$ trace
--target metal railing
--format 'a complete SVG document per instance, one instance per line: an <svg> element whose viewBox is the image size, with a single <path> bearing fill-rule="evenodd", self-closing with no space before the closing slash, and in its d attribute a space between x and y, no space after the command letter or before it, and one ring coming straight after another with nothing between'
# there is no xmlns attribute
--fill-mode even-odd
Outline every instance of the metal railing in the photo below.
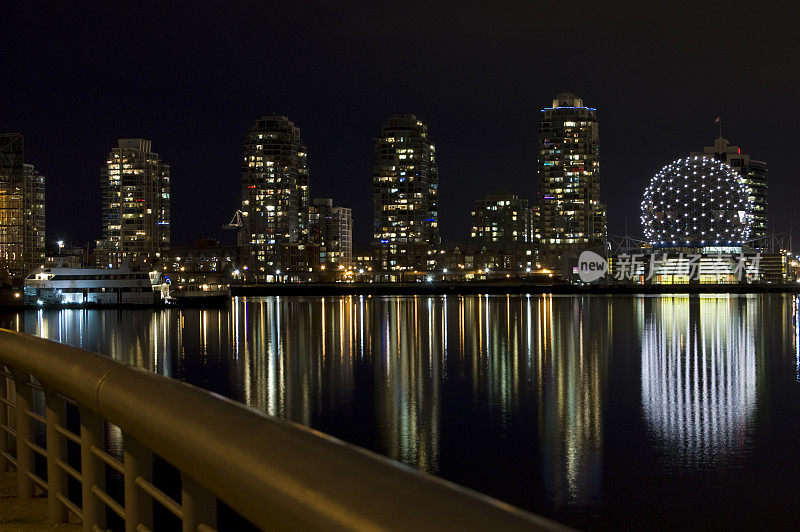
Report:
<svg viewBox="0 0 800 532"><path fill-rule="evenodd" d="M265 415L261 412L187 384L131 367L92 352L14 332L0 330L0 471L15 466L19 498L33 497L36 485L47 492L50 523L66 522L70 511L81 519L86 531L106 530L108 511L118 515L128 531L145 532L153 528L154 504L160 505L180 520L184 531L212 531L218 527L218 500L260 529L471 529L494 528L509 530L560 529L557 524L301 426ZM153 483L154 455L180 471L180 501L173 498ZM122 435L121 461L106 450L106 428L118 427ZM107 471L122 476L122 495L112 496L106 488ZM68 458L68 446L80 448L79 460ZM67 421L68 404L77 410L78 420ZM79 482L81 495L69 492ZM67 429L69 425L80 427L78 432Z"/></svg>

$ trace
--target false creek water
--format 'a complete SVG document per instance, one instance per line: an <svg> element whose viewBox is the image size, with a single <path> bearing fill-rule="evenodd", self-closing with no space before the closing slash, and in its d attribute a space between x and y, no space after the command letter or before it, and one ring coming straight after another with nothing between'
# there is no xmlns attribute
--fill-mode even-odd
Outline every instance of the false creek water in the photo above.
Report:
<svg viewBox="0 0 800 532"><path fill-rule="evenodd" d="M578 528L658 527L727 528L793 526L800 520L796 497L800 466L800 382L797 297L786 295L725 296L557 297L548 296L288 297L237 299L222 310L44 310L0 315L0 325L103 353L119 360L209 389L277 416L310 426L413 466Z"/></svg>

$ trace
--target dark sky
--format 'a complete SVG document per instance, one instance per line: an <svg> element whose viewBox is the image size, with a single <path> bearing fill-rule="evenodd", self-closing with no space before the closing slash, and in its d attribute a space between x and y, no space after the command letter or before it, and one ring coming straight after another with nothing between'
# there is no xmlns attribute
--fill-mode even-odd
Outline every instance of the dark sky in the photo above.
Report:
<svg viewBox="0 0 800 532"><path fill-rule="evenodd" d="M233 242L233 235L221 229L238 207L243 136L261 114L285 114L299 126L308 149L312 197L328 197L353 208L357 248L367 246L371 233L373 140L390 114L412 112L426 122L440 160L441 225L444 238L465 238L473 200L500 187L534 200L536 193L536 133L538 113L559 91L573 91L599 112L601 138L601 195L609 210L609 233L622 233L627 218L630 233L640 235L639 204L648 179L668 161L710 144L718 133L713 118L722 115L725 136L770 167L770 213L779 231L788 229L800 187L796 170L800 139L796 109L799 40L793 4L714 2L479 2L307 2L303 1L171 2L62 2L39 3L20 0L5 3L0 20L0 131L25 133L26 160L47 176L48 237L87 241L100 236L99 171L117 137L145 137L171 166L173 243L184 244L204 235Z"/></svg>

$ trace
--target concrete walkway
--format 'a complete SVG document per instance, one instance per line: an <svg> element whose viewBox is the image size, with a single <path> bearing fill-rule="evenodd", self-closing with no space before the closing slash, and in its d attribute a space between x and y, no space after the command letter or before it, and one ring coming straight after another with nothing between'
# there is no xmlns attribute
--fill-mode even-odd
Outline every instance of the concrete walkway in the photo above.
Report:
<svg viewBox="0 0 800 532"><path fill-rule="evenodd" d="M82 529L76 516L70 514L70 523L51 525L47 523L47 499L37 487L38 497L31 499L17 499L16 494L16 472L1 472L0 477L0 531L4 532L23 531L35 531L56 529L61 530L73 530L77 531Z"/></svg>

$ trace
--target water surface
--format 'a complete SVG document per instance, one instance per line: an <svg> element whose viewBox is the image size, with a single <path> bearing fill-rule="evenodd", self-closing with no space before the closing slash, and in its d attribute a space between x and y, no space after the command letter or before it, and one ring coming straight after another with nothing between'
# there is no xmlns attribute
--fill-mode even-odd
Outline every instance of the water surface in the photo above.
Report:
<svg viewBox="0 0 800 532"><path fill-rule="evenodd" d="M796 486L800 476L800 409L798 300L790 295L670 296L615 297L485 296L273 298L237 299L224 310L45 310L3 315L1 325L88 349L212 390L275 415L307 425L508 502L580 528L645 527L738 528L749 527L789 527L800 522Z"/></svg>

